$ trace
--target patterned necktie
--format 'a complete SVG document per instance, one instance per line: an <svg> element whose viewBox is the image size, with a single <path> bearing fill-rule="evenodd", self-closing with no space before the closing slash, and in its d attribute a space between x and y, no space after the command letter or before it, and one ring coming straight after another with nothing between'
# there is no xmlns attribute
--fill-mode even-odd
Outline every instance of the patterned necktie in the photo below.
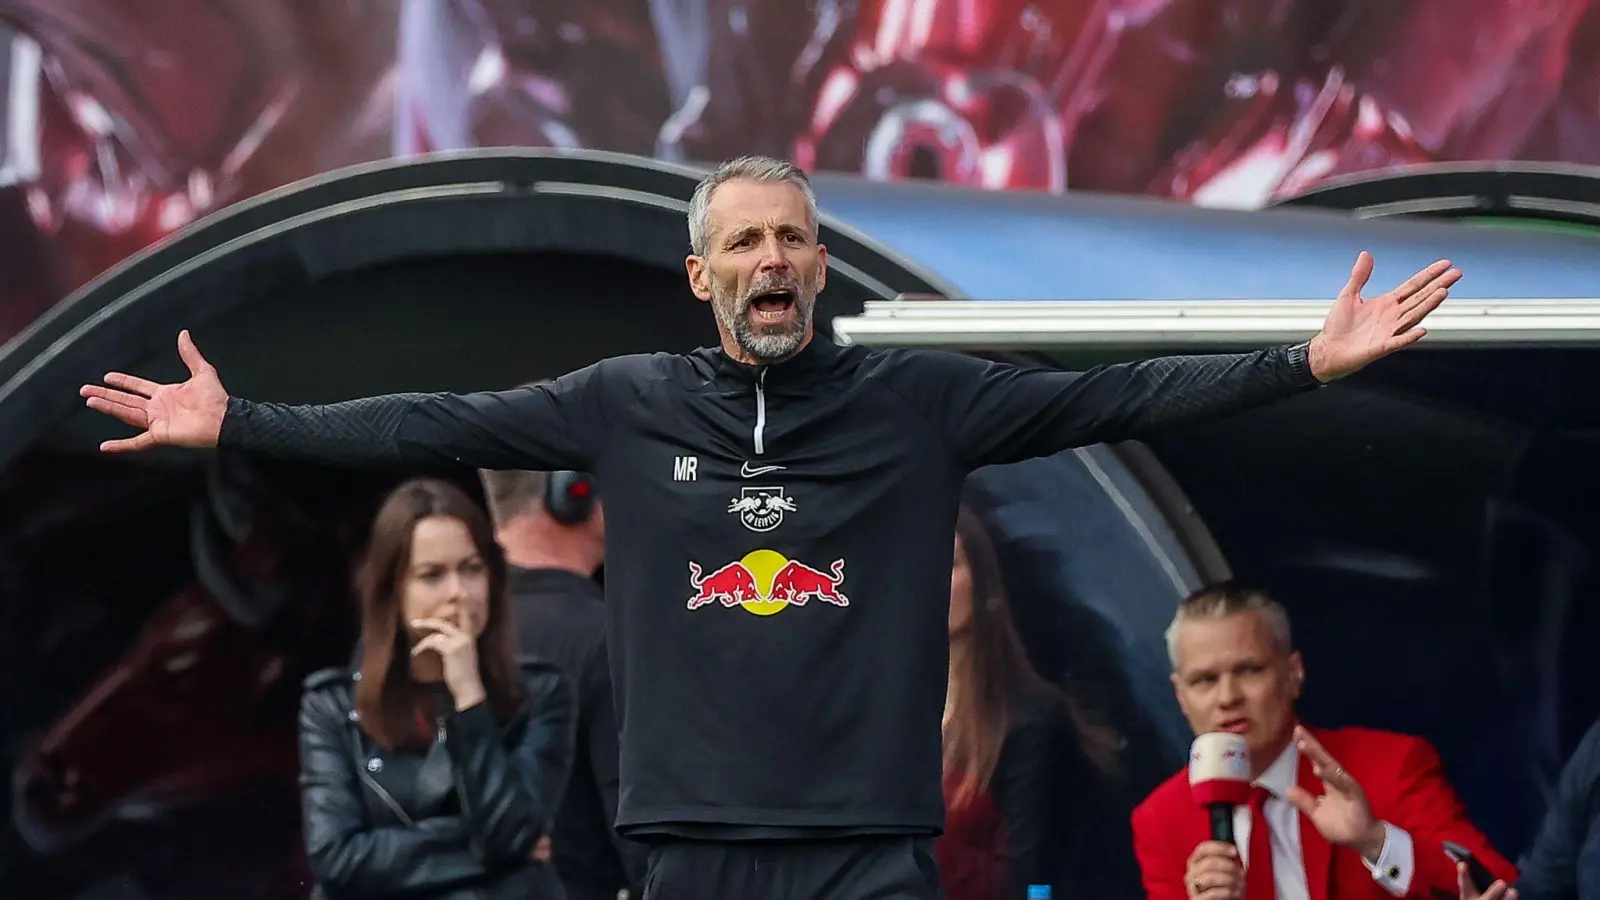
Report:
<svg viewBox="0 0 1600 900"><path fill-rule="evenodd" d="M1251 825L1246 876L1245 900L1275 900L1276 894L1269 827L1264 815L1264 803L1273 795L1265 788L1255 784L1250 804L1251 814Z"/></svg>

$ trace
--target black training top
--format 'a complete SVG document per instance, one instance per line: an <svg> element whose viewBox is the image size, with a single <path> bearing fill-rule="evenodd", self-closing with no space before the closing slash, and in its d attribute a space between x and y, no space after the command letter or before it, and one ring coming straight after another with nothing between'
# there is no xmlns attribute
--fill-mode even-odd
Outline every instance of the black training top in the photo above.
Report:
<svg viewBox="0 0 1600 900"><path fill-rule="evenodd" d="M1022 368L939 351L862 349L815 340L788 362L763 366L741 365L718 348L611 358L543 384L498 392L396 395L321 406L288 406L231 399L219 441L224 446L353 466L575 469L594 473L606 496L608 639L621 735L618 829L636 833L771 835L774 829L931 832L942 830L941 725L948 657L946 626L955 513L969 470L1127 438L1273 401L1315 387L1304 344L1243 354L1158 359L1076 373Z"/></svg>

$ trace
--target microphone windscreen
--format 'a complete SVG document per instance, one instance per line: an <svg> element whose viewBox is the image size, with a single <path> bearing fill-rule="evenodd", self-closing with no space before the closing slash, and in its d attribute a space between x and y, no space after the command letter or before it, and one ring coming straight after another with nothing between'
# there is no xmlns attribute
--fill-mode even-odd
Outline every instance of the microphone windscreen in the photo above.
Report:
<svg viewBox="0 0 1600 900"><path fill-rule="evenodd" d="M1229 733L1208 733L1197 736L1192 744L1188 772L1192 795L1196 803L1202 806L1217 804L1246 805L1251 797L1250 754L1245 739L1240 735Z"/></svg>

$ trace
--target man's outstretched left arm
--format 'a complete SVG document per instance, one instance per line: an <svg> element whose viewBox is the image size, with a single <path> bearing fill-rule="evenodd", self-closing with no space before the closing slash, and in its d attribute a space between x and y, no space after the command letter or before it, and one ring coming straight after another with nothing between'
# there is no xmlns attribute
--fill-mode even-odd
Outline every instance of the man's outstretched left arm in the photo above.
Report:
<svg viewBox="0 0 1600 900"><path fill-rule="evenodd" d="M1363 252L1319 333L1308 342L1241 354L1181 356L1102 366L1082 373L1025 368L950 354L908 351L887 363L917 361L904 367L907 378L891 378L891 386L926 413L958 459L971 468L1047 455L1074 447L1143 437L1162 429L1216 418L1309 391L1418 341L1425 333L1418 323L1444 300L1461 273L1442 259L1386 294L1366 300L1360 295L1372 268L1371 256Z"/></svg>
<svg viewBox="0 0 1600 900"><path fill-rule="evenodd" d="M1308 365L1306 344L1241 354L1168 357L1101 367L1082 373L1026 368L952 355L939 355L939 367L944 370L941 410L947 417L941 428L955 454L971 468L1043 456L1074 447L1141 438L1165 428L1216 418L1314 389L1320 384Z"/></svg>

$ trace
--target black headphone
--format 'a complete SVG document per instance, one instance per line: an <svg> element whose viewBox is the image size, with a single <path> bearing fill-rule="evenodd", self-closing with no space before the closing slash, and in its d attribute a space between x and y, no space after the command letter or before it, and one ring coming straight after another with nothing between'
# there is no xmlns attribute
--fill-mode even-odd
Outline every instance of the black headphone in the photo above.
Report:
<svg viewBox="0 0 1600 900"><path fill-rule="evenodd" d="M587 521L593 513L598 491L592 478L588 474L574 471L560 470L547 472L545 478L544 504L547 512L557 521L567 525L576 525Z"/></svg>

